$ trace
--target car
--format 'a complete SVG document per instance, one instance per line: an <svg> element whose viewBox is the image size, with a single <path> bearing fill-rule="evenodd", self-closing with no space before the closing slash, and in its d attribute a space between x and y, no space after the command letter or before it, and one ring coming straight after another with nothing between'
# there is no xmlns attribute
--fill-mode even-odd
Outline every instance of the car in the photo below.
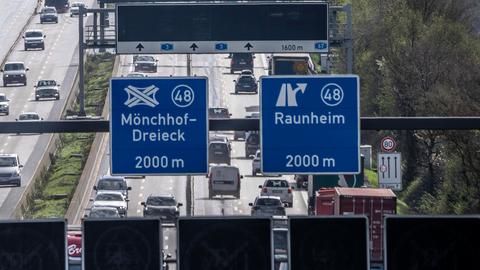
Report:
<svg viewBox="0 0 480 270"><path fill-rule="evenodd" d="M229 143L218 141L211 141L213 142L209 142L208 149L208 157L209 163L211 163L222 164L222 163L230 165L231 161L231 147Z"/></svg>
<svg viewBox="0 0 480 270"><path fill-rule="evenodd" d="M283 179L266 179L263 185L259 185L260 190L261 188L260 195L263 196L278 196L284 204L290 207L293 207L293 196L292 189L293 189L289 184L287 180Z"/></svg>
<svg viewBox="0 0 480 270"><path fill-rule="evenodd" d="M120 214L117 208L115 207L108 207L94 206L96 207L92 207L88 215L84 216L86 217L91 218L119 218L120 216Z"/></svg>
<svg viewBox="0 0 480 270"><path fill-rule="evenodd" d="M306 188L308 184L308 175L300 175L296 174L294 177L294 179L296 183L296 187L299 188Z"/></svg>
<svg viewBox="0 0 480 270"><path fill-rule="evenodd" d="M35 100L37 101L44 98L53 98L57 100L61 99L60 98L59 87L60 85L54 80L39 80L35 86L34 85L35 91Z"/></svg>
<svg viewBox="0 0 480 270"><path fill-rule="evenodd" d="M237 80L234 80L235 86L235 94L242 92L252 93L257 94L258 92L258 83L254 76L252 75L240 75Z"/></svg>
<svg viewBox="0 0 480 270"><path fill-rule="evenodd" d="M208 115L209 119L228 119L233 114L229 113L229 112L228 108L222 107L213 107L208 109Z"/></svg>
<svg viewBox="0 0 480 270"><path fill-rule="evenodd" d="M231 195L237 198L240 198L240 190L241 184L240 179L244 178L240 173L239 168L235 166L225 165L216 165L210 167L208 176L209 198L219 195Z"/></svg>
<svg viewBox="0 0 480 270"><path fill-rule="evenodd" d="M227 136L216 134L209 134L209 142L223 142L228 144L230 150L232 149L230 140L229 140Z"/></svg>
<svg viewBox="0 0 480 270"><path fill-rule="evenodd" d="M129 187L126 181L125 177L121 176L103 175L98 181L97 185L96 185L92 188L98 192L101 191L114 191L119 192L126 198L128 198L128 191L132 189Z"/></svg>
<svg viewBox="0 0 480 270"><path fill-rule="evenodd" d="M75 2L71 4L70 9L70 17L73 17L74 15L78 16L79 14L80 7L86 8L86 5L84 3L80 2ZM87 13L82 14L85 16L87 16Z"/></svg>
<svg viewBox="0 0 480 270"><path fill-rule="evenodd" d="M44 6L40 11L40 23L42 24L46 22L49 22L58 23L58 16L56 8L54 7Z"/></svg>
<svg viewBox="0 0 480 270"><path fill-rule="evenodd" d="M12 185L17 187L21 187L21 170L23 166L20 162L18 154L0 154L0 185Z"/></svg>
<svg viewBox="0 0 480 270"><path fill-rule="evenodd" d="M46 36L41 29L35 29L31 30L27 30L22 37L24 40L24 50L26 51L31 48L39 48L42 50L46 49L45 48L45 43L44 39Z"/></svg>
<svg viewBox="0 0 480 270"><path fill-rule="evenodd" d="M256 153L256 152L260 147L260 137L258 131L248 131L250 132L246 132L245 147L245 158L252 158Z"/></svg>
<svg viewBox="0 0 480 270"><path fill-rule="evenodd" d="M115 191L97 191L95 198L91 198L90 201L93 201L92 208L97 207L112 207L117 208L118 212L121 217L126 217L127 215L128 207L128 203L129 199L125 198L123 194L121 192Z"/></svg>
<svg viewBox="0 0 480 270"><path fill-rule="evenodd" d="M256 196L254 203L249 203L249 206L251 206L251 216L285 216L286 212L284 207L279 196Z"/></svg>
<svg viewBox="0 0 480 270"><path fill-rule="evenodd" d="M139 72L134 72L127 74L126 77L131 77L135 78L148 77L147 75Z"/></svg>
<svg viewBox="0 0 480 270"><path fill-rule="evenodd" d="M82 248L82 231L80 226L68 225L67 236L67 241L68 263L68 270L81 270Z"/></svg>
<svg viewBox="0 0 480 270"><path fill-rule="evenodd" d="M38 113L34 112L22 112L19 116L19 117L14 120L19 121L40 121L44 119L40 117Z"/></svg>
<svg viewBox="0 0 480 270"><path fill-rule="evenodd" d="M244 140L246 139L247 131L243 130L235 130L234 133L234 140L238 140L240 139ZM259 119L259 112L251 112L250 114L245 116L245 118L250 119Z"/></svg>
<svg viewBox="0 0 480 270"><path fill-rule="evenodd" d="M232 53L231 59L230 72L232 74L237 71L249 70L253 70L253 61L254 57L252 53Z"/></svg>
<svg viewBox="0 0 480 270"><path fill-rule="evenodd" d="M261 154L260 150L261 149L257 150L254 157L252 161L252 175L255 176L260 173L261 173Z"/></svg>
<svg viewBox="0 0 480 270"><path fill-rule="evenodd" d="M9 115L9 101L10 101L7 97L5 93L0 93L0 113L2 113L6 115Z"/></svg>
<svg viewBox="0 0 480 270"><path fill-rule="evenodd" d="M5 87L9 84L23 84L25 87L27 84L27 79L26 72L30 69L26 67L25 66L24 62L15 62L11 61L13 62L6 62L4 66L0 71L3 72L3 86Z"/></svg>
<svg viewBox="0 0 480 270"><path fill-rule="evenodd" d="M149 195L145 201L140 203L144 207L143 212L143 217L159 217L164 222L176 222L180 214L180 210L179 209L183 204L176 201L175 197L171 194L164 195Z"/></svg>
<svg viewBox="0 0 480 270"><path fill-rule="evenodd" d="M140 71L152 72L156 73L157 71L157 62L159 61L152 56L146 55L138 55L133 57L134 66L134 70L135 72Z"/></svg>

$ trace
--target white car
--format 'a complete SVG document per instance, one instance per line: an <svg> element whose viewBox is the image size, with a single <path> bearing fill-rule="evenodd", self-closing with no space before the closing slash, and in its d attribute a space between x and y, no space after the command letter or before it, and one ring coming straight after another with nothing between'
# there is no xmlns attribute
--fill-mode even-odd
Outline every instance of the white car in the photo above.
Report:
<svg viewBox="0 0 480 270"><path fill-rule="evenodd" d="M41 29L34 29L30 30L27 30L23 36L22 36L24 40L24 50L26 51L31 48L38 48L42 50L46 49L45 48L45 44L44 39L46 36Z"/></svg>
<svg viewBox="0 0 480 270"><path fill-rule="evenodd" d="M40 117L38 113L34 112L22 112L16 120L17 121L40 121L44 119Z"/></svg>
<svg viewBox="0 0 480 270"><path fill-rule="evenodd" d="M84 217L95 218L119 218L121 217L117 208L113 207L93 207L90 211L87 217L87 215Z"/></svg>
<svg viewBox="0 0 480 270"><path fill-rule="evenodd" d="M9 101L10 101L4 93L0 93L0 113L2 113L6 115L9 115Z"/></svg>
<svg viewBox="0 0 480 270"><path fill-rule="evenodd" d="M261 190L260 195L263 196L276 196L280 197L281 201L290 207L294 206L293 205L293 194L292 189L294 188L290 186L287 180L283 179L268 179L266 180L265 180L264 184L259 186Z"/></svg>
<svg viewBox="0 0 480 270"><path fill-rule="evenodd" d="M95 199L89 199L94 202L93 203L92 205L92 209L96 207L112 207L117 208L118 211L121 217L125 217L127 214L128 207L128 203L129 199L126 199L121 192L111 191L98 191L95 197Z"/></svg>
<svg viewBox="0 0 480 270"><path fill-rule="evenodd" d="M21 186L21 169L24 166L20 164L19 158L17 154L0 154L0 185L13 185L19 187Z"/></svg>
<svg viewBox="0 0 480 270"><path fill-rule="evenodd" d="M74 15L78 16L79 15L79 11L80 7L86 8L85 4L81 2L75 2L71 5L70 10L70 17L73 17ZM87 16L86 12L85 14L84 12L84 16Z"/></svg>
<svg viewBox="0 0 480 270"><path fill-rule="evenodd" d="M257 150L254 159L252 161L252 175L255 176L260 173L261 173L261 154L260 150Z"/></svg>
<svg viewBox="0 0 480 270"><path fill-rule="evenodd" d="M231 195L237 198L240 198L240 194L241 180L243 177L240 173L239 168L235 166L225 165L215 165L210 168L208 176L209 182L209 198L212 198L217 195Z"/></svg>
<svg viewBox="0 0 480 270"><path fill-rule="evenodd" d="M251 216L285 216L286 212L281 200L278 196L256 196L254 203L248 203L251 207Z"/></svg>

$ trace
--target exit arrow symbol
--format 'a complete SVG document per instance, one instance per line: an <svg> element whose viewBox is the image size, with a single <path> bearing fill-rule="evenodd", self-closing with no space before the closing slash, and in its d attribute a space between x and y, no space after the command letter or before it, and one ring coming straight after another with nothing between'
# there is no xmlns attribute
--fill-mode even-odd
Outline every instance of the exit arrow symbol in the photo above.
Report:
<svg viewBox="0 0 480 270"><path fill-rule="evenodd" d="M194 52L198 47L194 42L190 47Z"/></svg>
<svg viewBox="0 0 480 270"><path fill-rule="evenodd" d="M140 42L136 47L137 50L138 48L138 51L141 51L144 47Z"/></svg>
<svg viewBox="0 0 480 270"><path fill-rule="evenodd" d="M254 47L249 43L248 43L243 47L248 48L246 49L250 51L251 47L252 48Z"/></svg>

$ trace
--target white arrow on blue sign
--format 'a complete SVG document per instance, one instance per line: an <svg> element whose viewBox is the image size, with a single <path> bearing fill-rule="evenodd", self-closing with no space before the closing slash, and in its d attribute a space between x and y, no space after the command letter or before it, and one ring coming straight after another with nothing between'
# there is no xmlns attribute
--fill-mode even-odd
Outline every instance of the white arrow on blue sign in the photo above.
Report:
<svg viewBox="0 0 480 270"><path fill-rule="evenodd" d="M260 78L260 110L261 150L262 154L261 165L263 173L298 174L356 174L360 172L360 134L359 99L359 77L354 75L346 75L344 76L268 76Z"/></svg>
<svg viewBox="0 0 480 270"><path fill-rule="evenodd" d="M111 173L125 175L164 175L187 174L205 174L208 170L208 114L208 86L206 77L151 77L147 78L112 78L110 84L110 99L111 103L110 122L110 149Z"/></svg>

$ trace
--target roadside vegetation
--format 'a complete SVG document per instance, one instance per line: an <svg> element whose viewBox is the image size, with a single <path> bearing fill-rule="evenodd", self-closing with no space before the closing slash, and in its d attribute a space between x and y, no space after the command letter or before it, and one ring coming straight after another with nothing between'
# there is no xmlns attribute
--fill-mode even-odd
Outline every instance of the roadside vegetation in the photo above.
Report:
<svg viewBox="0 0 480 270"><path fill-rule="evenodd" d="M479 116L480 108L480 16L480 2L476 0L351 0L353 12L355 73L361 77L361 113L363 117L374 116L391 117L458 116ZM395 136L399 150L402 154L403 183L404 189L399 195L399 212L426 214L469 214L480 213L480 135L478 131L405 130L401 131L362 132L362 144L379 145L380 138L386 135ZM336 73L345 73L344 66L340 64L335 66Z"/></svg>
<svg viewBox="0 0 480 270"><path fill-rule="evenodd" d="M67 210L83 170L84 165L88 157L95 133L65 133L60 135L59 144L56 154L52 159L52 164L47 172L41 176L29 201L29 208L25 210L24 216L36 218L53 217L63 217ZM98 116L102 114L103 106L109 86L109 81L112 75L113 67L115 56L109 53L102 53L88 55L85 65L85 106L86 114ZM73 107L74 112L79 110L78 102Z"/></svg>

